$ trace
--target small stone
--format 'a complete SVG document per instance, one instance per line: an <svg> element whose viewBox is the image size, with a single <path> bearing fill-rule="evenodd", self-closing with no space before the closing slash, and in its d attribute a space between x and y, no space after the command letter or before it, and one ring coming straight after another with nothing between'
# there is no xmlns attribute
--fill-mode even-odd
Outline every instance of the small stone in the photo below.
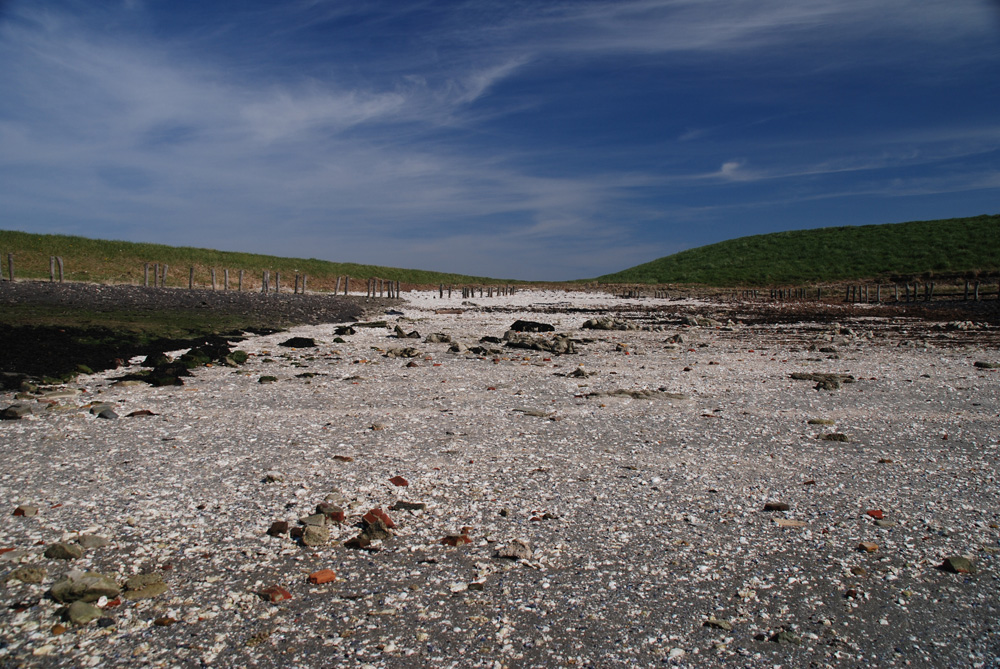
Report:
<svg viewBox="0 0 1000 669"><path fill-rule="evenodd" d="M153 622L154 625L160 627L168 627L176 623L176 619L172 617L165 616L155 619Z"/></svg>
<svg viewBox="0 0 1000 669"><path fill-rule="evenodd" d="M774 520L777 525L781 527L804 527L808 524L804 521L794 519L782 518L775 518Z"/></svg>
<svg viewBox="0 0 1000 669"><path fill-rule="evenodd" d="M871 509L866 511L866 514L870 517L876 520L882 520L884 517L884 512L880 509Z"/></svg>
<svg viewBox="0 0 1000 669"><path fill-rule="evenodd" d="M125 591L122 596L127 599L131 600L150 599L165 593L170 587L163 581L163 575L159 573L145 573L132 576L126 582L125 587Z"/></svg>
<svg viewBox="0 0 1000 669"><path fill-rule="evenodd" d="M807 420L809 425L816 425L831 426L835 424L835 421L830 419L816 418Z"/></svg>
<svg viewBox="0 0 1000 669"><path fill-rule="evenodd" d="M849 443L849 438L846 434L840 433L828 433L821 438L825 441Z"/></svg>
<svg viewBox="0 0 1000 669"><path fill-rule="evenodd" d="M268 536L278 537L286 535L289 533L289 523L286 521L274 521L269 528L266 533Z"/></svg>
<svg viewBox="0 0 1000 669"><path fill-rule="evenodd" d="M962 574L976 574L976 569L973 563L967 558L959 556L952 556L945 559L939 568L944 571L951 573Z"/></svg>
<svg viewBox="0 0 1000 669"><path fill-rule="evenodd" d="M278 381L277 377L270 375L265 375L258 378L258 384L265 384L274 383Z"/></svg>
<svg viewBox="0 0 1000 669"><path fill-rule="evenodd" d="M497 551L496 558L519 560L528 560L532 557L533 552L528 543L519 539L514 539L508 544Z"/></svg>
<svg viewBox="0 0 1000 669"><path fill-rule="evenodd" d="M788 511L790 508L787 503L779 502L767 502L764 507L764 511L772 512L779 511Z"/></svg>
<svg viewBox="0 0 1000 669"><path fill-rule="evenodd" d="M279 472L275 471L270 471L265 473L264 480L265 483L279 483L285 481L284 475Z"/></svg>
<svg viewBox="0 0 1000 669"><path fill-rule="evenodd" d="M891 528L896 526L897 524L896 522L888 520L875 520L874 522L875 526L885 529Z"/></svg>
<svg viewBox="0 0 1000 669"><path fill-rule="evenodd" d="M853 575L862 577L867 576L868 572L867 569L862 566L853 566L850 571Z"/></svg>
<svg viewBox="0 0 1000 669"><path fill-rule="evenodd" d="M446 546L456 547L472 543L472 539L466 534L458 534L456 535L448 535L441 539L440 543Z"/></svg>
<svg viewBox="0 0 1000 669"><path fill-rule="evenodd" d="M860 542L857 547L857 550L861 552L874 553L878 551L879 547L876 543L872 542Z"/></svg>
<svg viewBox="0 0 1000 669"><path fill-rule="evenodd" d="M330 541L330 530L325 526L308 525L304 528L301 540L304 545L312 547L324 545Z"/></svg>
<svg viewBox="0 0 1000 669"><path fill-rule="evenodd" d="M371 544L371 540L361 534L344 542L345 548L356 550L372 550Z"/></svg>
<svg viewBox="0 0 1000 669"><path fill-rule="evenodd" d="M58 636L65 633L67 629L63 624L57 624L52 627L50 631L53 636Z"/></svg>
<svg viewBox="0 0 1000 669"><path fill-rule="evenodd" d="M98 418L103 419L110 420L114 420L119 418L118 414L113 410L108 408L103 410L96 414Z"/></svg>
<svg viewBox="0 0 1000 669"><path fill-rule="evenodd" d="M109 545L110 541L106 538L101 536L90 534L83 534L78 537L77 542L82 548L87 549L101 548Z"/></svg>
<svg viewBox="0 0 1000 669"><path fill-rule="evenodd" d="M22 517L30 517L34 516L38 514L38 508L33 506L25 505L19 505L14 511L12 515Z"/></svg>
<svg viewBox="0 0 1000 669"><path fill-rule="evenodd" d="M315 513L300 519L300 523L307 526L326 526L328 522L328 519L326 515L322 513Z"/></svg>
<svg viewBox="0 0 1000 669"><path fill-rule="evenodd" d="M730 622L723 620L717 619L713 617L704 622L703 625L708 627L722 630L727 631L732 631L733 626Z"/></svg>
<svg viewBox="0 0 1000 669"><path fill-rule="evenodd" d="M101 609L89 603L79 600L72 603L67 609L65 615L65 619L74 625L83 625L101 617L102 613Z"/></svg>
<svg viewBox="0 0 1000 669"><path fill-rule="evenodd" d="M407 479L401 476L396 476L388 480L395 486L400 487L405 487L409 485Z"/></svg>
<svg viewBox="0 0 1000 669"><path fill-rule="evenodd" d="M23 583L38 584L43 581L47 573L46 567L35 567L27 566L16 569L5 577L4 581L17 580Z"/></svg>
<svg viewBox="0 0 1000 669"><path fill-rule="evenodd" d="M46 548L44 555L46 558L67 560L80 559L83 555L83 548L78 545L59 542L51 545Z"/></svg>
<svg viewBox="0 0 1000 669"><path fill-rule="evenodd" d="M291 593L280 586L274 585L275 586L270 586L258 592L259 596L272 603L276 603L291 599L292 597Z"/></svg>
<svg viewBox="0 0 1000 669"><path fill-rule="evenodd" d="M801 639L793 633L786 630L782 630L771 636L771 641L772 641L780 645L789 644L793 644L797 645L801 644Z"/></svg>
<svg viewBox="0 0 1000 669"><path fill-rule="evenodd" d="M308 578L309 582L316 585L329 583L336 580L336 574L333 570L327 569L323 569L309 575Z"/></svg>
<svg viewBox="0 0 1000 669"><path fill-rule="evenodd" d="M392 506L390 510L399 511L423 511L427 509L427 504L423 502L410 502L399 500Z"/></svg>
<svg viewBox="0 0 1000 669"><path fill-rule="evenodd" d="M332 457L336 461L348 463L349 462L353 462L354 458L350 456L346 455L336 455Z"/></svg>

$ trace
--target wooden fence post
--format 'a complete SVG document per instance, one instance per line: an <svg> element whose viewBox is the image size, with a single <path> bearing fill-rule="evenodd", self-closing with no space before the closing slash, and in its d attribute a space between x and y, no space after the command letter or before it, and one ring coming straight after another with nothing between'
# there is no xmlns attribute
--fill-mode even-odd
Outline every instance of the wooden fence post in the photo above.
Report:
<svg viewBox="0 0 1000 669"><path fill-rule="evenodd" d="M64 264L62 256L56 256L57 266L58 264L58 271L59 281L61 284L64 280Z"/></svg>
<svg viewBox="0 0 1000 669"><path fill-rule="evenodd" d="M194 267L190 267L189 272L189 290L193 290L194 288L194 271L195 273Z"/></svg>
<svg viewBox="0 0 1000 669"><path fill-rule="evenodd" d="M211 288L214 292L217 288L216 270L213 266L210 271L211 277Z"/></svg>
<svg viewBox="0 0 1000 669"><path fill-rule="evenodd" d="M980 299L979 294L979 281L975 282L974 294L974 298L977 303Z"/></svg>
<svg viewBox="0 0 1000 669"><path fill-rule="evenodd" d="M275 275L275 291L276 293L280 293L280 283L281 277L280 272L276 272Z"/></svg>
<svg viewBox="0 0 1000 669"><path fill-rule="evenodd" d="M244 278L245 270L240 269L238 279L238 291L241 292L243 291Z"/></svg>
<svg viewBox="0 0 1000 669"><path fill-rule="evenodd" d="M169 267L170 266L164 263L160 277L160 287L165 289L166 283L166 279Z"/></svg>
<svg viewBox="0 0 1000 669"><path fill-rule="evenodd" d="M13 283L15 275L14 264L14 257L13 253L8 253L8 272L9 280Z"/></svg>
<svg viewBox="0 0 1000 669"><path fill-rule="evenodd" d="M444 287L443 283L439 283L439 298L443 300L444 294Z"/></svg>
<svg viewBox="0 0 1000 669"><path fill-rule="evenodd" d="M50 256L50 282L55 282L55 256Z"/></svg>
<svg viewBox="0 0 1000 669"><path fill-rule="evenodd" d="M296 273L295 278L295 283L294 285L293 294L298 294L299 290L300 279L300 275Z"/></svg>
<svg viewBox="0 0 1000 669"><path fill-rule="evenodd" d="M262 293L267 294L269 287L269 279L270 281L269 272L265 269L262 273Z"/></svg>
<svg viewBox="0 0 1000 669"><path fill-rule="evenodd" d="M224 268L223 273L224 278L223 281L223 287L224 291L229 291L229 270Z"/></svg>
<svg viewBox="0 0 1000 669"><path fill-rule="evenodd" d="M305 295L306 294L307 282L307 275L303 274L302 281L302 283L301 294Z"/></svg>
<svg viewBox="0 0 1000 669"><path fill-rule="evenodd" d="M345 278L344 294L345 296L349 294L350 281L350 277L348 274Z"/></svg>
<svg viewBox="0 0 1000 669"><path fill-rule="evenodd" d="M338 274L337 278L336 285L334 293L335 295L339 294L340 290L341 282L341 278Z"/></svg>
<svg viewBox="0 0 1000 669"><path fill-rule="evenodd" d="M144 287L149 287L149 275L150 263L146 262L144 265Z"/></svg>

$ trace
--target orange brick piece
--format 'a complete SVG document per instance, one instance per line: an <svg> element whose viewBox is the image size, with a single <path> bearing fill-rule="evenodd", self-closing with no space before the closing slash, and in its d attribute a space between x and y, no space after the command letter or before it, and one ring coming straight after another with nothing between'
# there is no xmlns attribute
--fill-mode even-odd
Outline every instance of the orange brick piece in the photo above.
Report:
<svg viewBox="0 0 1000 669"><path fill-rule="evenodd" d="M308 579L311 584L324 584L332 582L336 580L336 574L333 570L327 569L323 569L309 575Z"/></svg>
<svg viewBox="0 0 1000 669"><path fill-rule="evenodd" d="M284 587L276 586L271 586L260 591L260 596L271 603L275 603L290 599L293 597Z"/></svg>

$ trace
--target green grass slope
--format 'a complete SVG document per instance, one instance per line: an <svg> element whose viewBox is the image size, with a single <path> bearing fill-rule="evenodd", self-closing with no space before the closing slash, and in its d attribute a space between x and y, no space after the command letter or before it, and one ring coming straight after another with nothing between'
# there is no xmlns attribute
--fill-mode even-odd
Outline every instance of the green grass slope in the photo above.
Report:
<svg viewBox="0 0 1000 669"><path fill-rule="evenodd" d="M190 268L195 267L195 285L203 287L210 284L211 269L217 269L217 285L222 286L223 270L228 269L230 274L230 288L235 287L239 270L246 270L244 289L259 289L263 270L270 270L273 282L276 271L282 274L282 289L287 290L293 285L295 273L308 275L309 290L333 290L338 276L351 276L353 290L361 290L353 284L355 279L380 278L412 285L514 283L510 281L446 273L309 259L299 259L186 247L176 247L154 244L100 240L74 236L38 234L0 230L0 259L5 279L8 271L7 254L14 254L15 278L45 279L49 277L49 256L63 257L65 281L80 281L141 284L144 280L144 262L169 265L167 286L187 287Z"/></svg>
<svg viewBox="0 0 1000 669"><path fill-rule="evenodd" d="M875 279L896 276L932 276L990 273L1000 270L1000 215L985 215L977 217L851 227L836 227L784 232L738 238L681 252L613 274L598 277L597 281L609 283L696 283L717 286L758 286L788 284L792 285L860 279Z"/></svg>

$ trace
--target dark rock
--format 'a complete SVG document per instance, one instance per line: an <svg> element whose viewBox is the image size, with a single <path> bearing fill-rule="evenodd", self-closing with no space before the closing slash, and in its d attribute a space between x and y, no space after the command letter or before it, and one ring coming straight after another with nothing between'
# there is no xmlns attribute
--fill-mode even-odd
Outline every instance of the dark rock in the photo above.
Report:
<svg viewBox="0 0 1000 669"><path fill-rule="evenodd" d="M421 511L426 510L427 504L423 502L410 502L399 500L391 507L391 510L398 511Z"/></svg>
<svg viewBox="0 0 1000 669"><path fill-rule="evenodd" d="M269 536L278 537L286 535L289 533L289 523L286 521L274 521L266 532Z"/></svg>
<svg viewBox="0 0 1000 669"><path fill-rule="evenodd" d="M313 338L301 337L292 337L279 344L280 346L290 348L311 348L316 347L317 344Z"/></svg>
<svg viewBox="0 0 1000 669"><path fill-rule="evenodd" d="M517 332L531 332L535 333L550 332L554 332L555 328L549 324L539 322L523 320L517 320L511 325L510 330Z"/></svg>
<svg viewBox="0 0 1000 669"><path fill-rule="evenodd" d="M779 502L767 502L764 507L764 511L774 512L777 511L788 511L790 507L787 503Z"/></svg>
<svg viewBox="0 0 1000 669"><path fill-rule="evenodd" d="M278 381L277 377L268 375L264 375L266 376L261 376L258 380L258 384L264 384L273 383Z"/></svg>
<svg viewBox="0 0 1000 669"><path fill-rule="evenodd" d="M977 361L973 363L976 368L985 369L1000 369L1000 363L996 363L984 361Z"/></svg>
<svg viewBox="0 0 1000 669"><path fill-rule="evenodd" d="M826 441L849 443L850 439L846 434L840 433L828 433L821 438Z"/></svg>
<svg viewBox="0 0 1000 669"><path fill-rule="evenodd" d="M350 336L356 334L356 330L349 326L340 326L335 329L334 334L338 336Z"/></svg>

